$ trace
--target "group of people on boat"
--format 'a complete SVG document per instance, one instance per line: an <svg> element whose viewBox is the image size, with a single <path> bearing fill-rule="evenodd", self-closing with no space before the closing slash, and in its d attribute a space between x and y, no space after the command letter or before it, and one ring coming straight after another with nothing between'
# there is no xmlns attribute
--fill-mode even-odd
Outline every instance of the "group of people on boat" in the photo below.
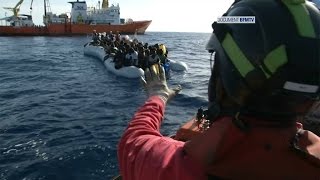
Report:
<svg viewBox="0 0 320 180"><path fill-rule="evenodd" d="M320 111L320 11L313 3L303 0L266 0L262 1L242 0L236 0L223 16L251 16L255 17L255 23L250 24L232 23L220 23L216 22L212 23L213 32L206 47L214 64L211 68L211 75L208 81L208 109L199 114L197 118L210 121L209 126L202 132L197 131L196 126L189 125L190 131L181 135L180 139L175 139L162 135L160 129L162 122L169 120L164 117L166 105L181 89L180 87L173 89L167 85L163 69L157 65L145 69L145 77L142 81L148 97L143 106L139 108L129 123L122 136L118 145L118 155L120 174L124 180L180 180L239 179L320 179L320 138L315 130L319 127L309 127L306 118L309 113Z"/></svg>
<svg viewBox="0 0 320 180"><path fill-rule="evenodd" d="M105 60L112 56L115 64L115 68L118 69L125 66L135 66L143 69L144 70L149 67L155 64L159 63L166 67L169 61L167 57L169 53L164 44L160 44L149 45L148 43L144 43L136 39L130 39L128 35L123 36L117 31L115 35L111 30L108 34L97 33L94 29L91 45L101 46L104 47L105 51L107 55Z"/></svg>

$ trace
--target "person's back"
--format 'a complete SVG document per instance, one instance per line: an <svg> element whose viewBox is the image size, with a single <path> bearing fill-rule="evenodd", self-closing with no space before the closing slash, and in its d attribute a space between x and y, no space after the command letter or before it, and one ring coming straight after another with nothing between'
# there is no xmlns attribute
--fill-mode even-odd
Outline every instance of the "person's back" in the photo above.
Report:
<svg viewBox="0 0 320 180"><path fill-rule="evenodd" d="M255 17L255 23L249 24L225 24L213 23L213 33L206 47L214 59L214 64L208 86L208 94L209 102L208 109L199 115L194 123L209 122L209 126L199 126L204 127L202 133L182 131L178 131L175 140L164 136L159 131L163 119L166 102L178 92L167 87L164 75L163 69L158 70L153 66L145 71L145 78L143 82L149 97L133 118L120 141L118 153L120 171L124 179L284 179L320 179L320 138L310 131L304 130L302 124L298 123L320 100L320 11L312 4L303 0L263 0L257 1L241 0L235 2L223 16L248 16ZM187 124L185 128L193 130L196 126Z"/></svg>
<svg viewBox="0 0 320 180"><path fill-rule="evenodd" d="M115 41L118 41L118 43L121 39L121 35L118 30L115 35Z"/></svg>
<svg viewBox="0 0 320 180"><path fill-rule="evenodd" d="M144 53L145 53L143 61L142 65L143 63L144 65L143 71L144 69L145 71L145 69L150 67L151 65L149 63L150 50L149 49L145 49Z"/></svg>
<svg viewBox="0 0 320 180"><path fill-rule="evenodd" d="M186 154L192 157L204 166L209 177L216 177L230 179L286 179L312 179L320 177L319 171L320 165L319 157L320 155L320 141L319 137L309 131L302 130L301 123L287 128L279 127L275 128L256 123L257 119L251 119L251 121L245 121L242 117L241 119L253 127L245 130L238 127L233 118L227 117L217 118L211 127L205 133L195 137L184 147ZM218 131L220 136L216 135Z"/></svg>
<svg viewBox="0 0 320 180"><path fill-rule="evenodd" d="M122 49L120 49L122 48L118 49L114 57L115 67L115 69L120 69L124 64L124 55Z"/></svg>
<svg viewBox="0 0 320 180"><path fill-rule="evenodd" d="M99 34L95 31L97 30L93 30L92 36L92 40L95 45L97 45L99 43L100 39Z"/></svg>
<svg viewBox="0 0 320 180"><path fill-rule="evenodd" d="M138 53L135 49L132 54L133 64L134 66L138 67L139 65L138 57Z"/></svg>
<svg viewBox="0 0 320 180"><path fill-rule="evenodd" d="M142 68L144 70L146 68L145 57L145 51L143 47L140 47L138 51L138 67Z"/></svg>

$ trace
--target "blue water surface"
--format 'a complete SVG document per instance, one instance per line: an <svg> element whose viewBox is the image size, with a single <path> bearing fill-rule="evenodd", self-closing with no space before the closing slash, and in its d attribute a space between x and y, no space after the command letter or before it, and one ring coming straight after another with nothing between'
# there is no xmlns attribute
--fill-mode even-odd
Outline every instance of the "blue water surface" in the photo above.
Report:
<svg viewBox="0 0 320 180"><path fill-rule="evenodd" d="M136 110L147 99L139 80L119 77L107 71L103 64L97 59L83 55L83 45L91 39L87 37L0 37L0 180L52 180L56 179L67 180L110 179L118 174L117 149L117 143L128 123ZM144 35L137 35L138 39L149 44L164 43L169 51L169 58L187 63L190 69L186 72L171 72L171 78L167 81L170 86L180 84L183 88L182 92L167 106L161 132L166 135L174 134L179 127L193 116L199 107L207 105L207 87L210 74L209 55L205 50L205 45L210 35L209 33L184 33L148 32Z"/></svg>

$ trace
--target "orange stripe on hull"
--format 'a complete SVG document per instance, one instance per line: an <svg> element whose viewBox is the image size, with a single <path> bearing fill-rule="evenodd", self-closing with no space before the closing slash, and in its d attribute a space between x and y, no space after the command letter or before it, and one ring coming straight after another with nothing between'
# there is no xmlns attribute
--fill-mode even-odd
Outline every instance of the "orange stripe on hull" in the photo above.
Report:
<svg viewBox="0 0 320 180"><path fill-rule="evenodd" d="M0 36L59 36L82 35L91 34L94 29L98 32L107 32L111 31L115 32L118 31L122 34L134 34L136 30L138 34L144 34L146 30L152 21L135 21L127 24L115 25L111 25L99 24L95 25L81 24L72 24L68 23L60 24L49 24L48 26L36 27L38 26L28 27L22 27L4 26L0 26Z"/></svg>

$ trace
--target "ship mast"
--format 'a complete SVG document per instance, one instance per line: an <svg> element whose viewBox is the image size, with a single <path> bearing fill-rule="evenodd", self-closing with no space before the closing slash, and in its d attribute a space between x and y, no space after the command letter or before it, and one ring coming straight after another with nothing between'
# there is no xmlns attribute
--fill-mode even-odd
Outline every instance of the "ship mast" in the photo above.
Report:
<svg viewBox="0 0 320 180"><path fill-rule="evenodd" d="M46 0L44 0L44 16L46 16L47 15L46 10Z"/></svg>
<svg viewBox="0 0 320 180"><path fill-rule="evenodd" d="M44 16L46 16L48 12L51 12L51 9L49 0L44 0Z"/></svg>
<svg viewBox="0 0 320 180"><path fill-rule="evenodd" d="M43 22L46 26L48 24L50 20L50 16L47 14L52 11L51 10L51 9L49 0L44 0L44 11Z"/></svg>
<svg viewBox="0 0 320 180"><path fill-rule="evenodd" d="M109 7L109 5L108 0L103 0L102 5L102 9L105 9Z"/></svg>

